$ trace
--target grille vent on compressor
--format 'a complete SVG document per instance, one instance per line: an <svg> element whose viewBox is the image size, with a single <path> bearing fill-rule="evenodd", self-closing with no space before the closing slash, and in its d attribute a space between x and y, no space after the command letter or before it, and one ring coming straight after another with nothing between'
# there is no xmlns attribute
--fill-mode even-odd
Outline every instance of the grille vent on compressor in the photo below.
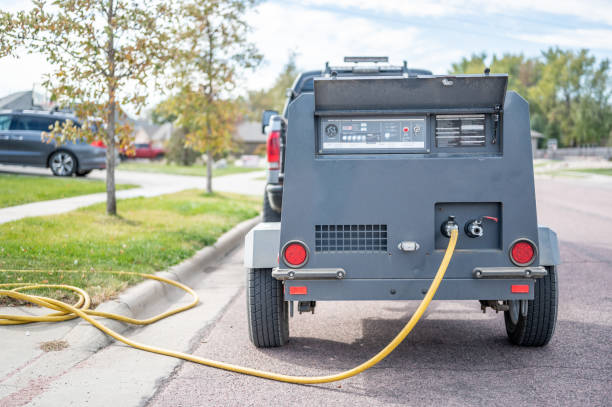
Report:
<svg viewBox="0 0 612 407"><path fill-rule="evenodd" d="M386 252L387 248L387 225L368 225L363 224L359 225L315 225L315 252Z"/></svg>

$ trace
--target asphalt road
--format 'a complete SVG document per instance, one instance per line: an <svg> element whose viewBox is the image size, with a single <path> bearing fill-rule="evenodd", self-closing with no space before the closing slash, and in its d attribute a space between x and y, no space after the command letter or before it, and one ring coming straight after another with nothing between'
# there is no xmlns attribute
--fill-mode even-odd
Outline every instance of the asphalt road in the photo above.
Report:
<svg viewBox="0 0 612 407"><path fill-rule="evenodd" d="M537 184L539 223L554 228L559 233L563 265L559 267L560 289L560 307L555 337L545 348L521 348L510 345L506 338L502 314L480 313L478 302L434 302L423 319L403 344L385 360L374 368L343 382L312 386L284 384L240 375L186 363L161 385L149 404L154 406L245 405L265 406L308 405L509 405L612 405L612 183L587 184L573 180L539 180ZM373 302L319 303L315 315L296 315L291 321L291 342L281 349L258 350L249 343L245 315L244 289L212 329L202 336L195 353L209 358L282 373L302 375L322 375L353 367L377 352L400 330L417 306L417 302Z"/></svg>

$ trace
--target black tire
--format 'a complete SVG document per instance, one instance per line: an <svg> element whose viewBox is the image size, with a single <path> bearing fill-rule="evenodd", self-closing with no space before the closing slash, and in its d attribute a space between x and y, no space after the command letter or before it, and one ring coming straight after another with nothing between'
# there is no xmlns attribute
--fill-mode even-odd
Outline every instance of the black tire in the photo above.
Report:
<svg viewBox="0 0 612 407"><path fill-rule="evenodd" d="M271 276L271 269L247 269L247 307L249 334L250 340L256 347L263 348L283 346L289 339L288 303L283 299L283 287L282 283Z"/></svg>
<svg viewBox="0 0 612 407"><path fill-rule="evenodd" d="M52 171L55 176L63 176L68 177L73 175L76 171L78 164L76 157L71 153L65 150L58 150L53 153L49 158L48 164Z"/></svg>
<svg viewBox="0 0 612 407"><path fill-rule="evenodd" d="M92 172L92 170L85 170L83 171L77 171L76 174L79 177L84 177L88 175L88 174Z"/></svg>
<svg viewBox="0 0 612 407"><path fill-rule="evenodd" d="M504 312L504 316L507 334L510 341L514 344L521 346L543 346L547 344L553 336L557 319L558 299L558 284L556 267L547 267L548 273L546 277L536 279L534 287L534 300L528 300L527 316L523 316L519 313L517 324L513 323L509 310Z"/></svg>
<svg viewBox="0 0 612 407"><path fill-rule="evenodd" d="M269 201L267 192L265 190L264 194L263 211L263 222L280 222L281 220L281 213L274 210L271 206Z"/></svg>

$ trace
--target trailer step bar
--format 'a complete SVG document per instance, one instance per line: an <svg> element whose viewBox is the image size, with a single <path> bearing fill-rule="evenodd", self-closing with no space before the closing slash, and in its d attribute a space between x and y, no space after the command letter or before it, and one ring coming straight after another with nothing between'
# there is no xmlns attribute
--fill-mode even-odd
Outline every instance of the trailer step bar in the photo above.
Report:
<svg viewBox="0 0 612 407"><path fill-rule="evenodd" d="M343 279L346 275L346 271L340 268L324 269L284 269L274 268L271 276L278 280L314 280L337 279Z"/></svg>
<svg viewBox="0 0 612 407"><path fill-rule="evenodd" d="M473 269L473 277L478 279L489 278L538 278L545 277L548 273L546 269L541 266L535 267L480 267Z"/></svg>

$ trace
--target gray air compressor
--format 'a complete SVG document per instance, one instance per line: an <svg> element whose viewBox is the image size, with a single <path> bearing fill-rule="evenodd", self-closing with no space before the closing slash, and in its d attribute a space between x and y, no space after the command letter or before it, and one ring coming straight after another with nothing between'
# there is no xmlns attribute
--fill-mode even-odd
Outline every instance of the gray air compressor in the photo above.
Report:
<svg viewBox="0 0 612 407"><path fill-rule="evenodd" d="M435 300L479 300L483 311L488 307L504 312L507 334L512 343L524 346L544 346L553 335L557 311L557 266L560 260L556 233L537 224L528 103L515 92L506 92L507 75L486 74L447 76L367 76L315 78L313 93L303 93L288 106L282 217L280 223L261 223L248 233L245 244L245 264L248 275L247 300L250 338L257 347L282 346L289 338L289 317L296 302L300 312L313 310L317 301L362 300L422 300L442 259L453 228L460 230L456 248Z"/></svg>

